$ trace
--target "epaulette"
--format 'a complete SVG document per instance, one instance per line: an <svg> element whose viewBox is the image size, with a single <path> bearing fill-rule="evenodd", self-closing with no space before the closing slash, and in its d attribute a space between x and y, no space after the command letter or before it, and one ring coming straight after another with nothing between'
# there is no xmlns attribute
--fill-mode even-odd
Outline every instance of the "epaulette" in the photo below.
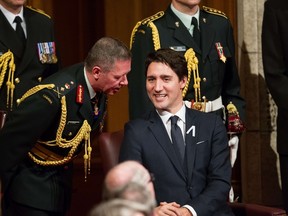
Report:
<svg viewBox="0 0 288 216"><path fill-rule="evenodd" d="M219 10L212 8L204 6L201 8L204 8L202 9L208 13L211 13L212 14L221 16L227 19L228 19L228 18L225 13Z"/></svg>
<svg viewBox="0 0 288 216"><path fill-rule="evenodd" d="M148 22L156 20L160 18L164 15L164 11L160 11L155 14L142 20L141 23L143 25L147 24Z"/></svg>
<svg viewBox="0 0 288 216"><path fill-rule="evenodd" d="M137 23L133 29L131 34L130 41L130 48L132 48L132 45L134 41L135 35L137 31L139 26L144 25L146 25L153 21L154 21L160 18L165 14L164 11L159 11L159 12L138 22Z"/></svg>
<svg viewBox="0 0 288 216"><path fill-rule="evenodd" d="M41 14L42 14L51 19L51 17L42 10L41 10L37 8L35 8L29 5L30 6L25 6L28 8Z"/></svg>

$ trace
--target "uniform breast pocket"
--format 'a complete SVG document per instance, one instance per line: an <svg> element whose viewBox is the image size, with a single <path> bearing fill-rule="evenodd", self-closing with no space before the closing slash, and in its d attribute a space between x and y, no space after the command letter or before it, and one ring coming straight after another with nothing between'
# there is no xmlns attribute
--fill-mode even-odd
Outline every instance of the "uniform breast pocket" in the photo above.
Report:
<svg viewBox="0 0 288 216"><path fill-rule="evenodd" d="M80 121L68 121L64 129L63 133L63 137L64 137L69 140L70 139L74 138L74 137L78 132L82 125Z"/></svg>
<svg viewBox="0 0 288 216"><path fill-rule="evenodd" d="M225 58L222 58L221 60L221 56L215 46L215 49L211 50L210 54L209 52L210 69L213 83L216 84L221 84L223 81L227 66L227 62L232 56L230 51L228 47L223 47L223 54Z"/></svg>

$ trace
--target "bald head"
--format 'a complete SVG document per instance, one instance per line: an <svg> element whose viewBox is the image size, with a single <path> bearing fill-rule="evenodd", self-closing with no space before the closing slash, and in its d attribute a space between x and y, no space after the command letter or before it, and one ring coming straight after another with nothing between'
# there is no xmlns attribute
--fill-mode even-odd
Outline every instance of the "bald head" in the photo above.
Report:
<svg viewBox="0 0 288 216"><path fill-rule="evenodd" d="M114 196L113 194L117 193L125 188L128 184L132 183L136 183L146 188L148 188L152 196L155 197L153 184L152 184L150 175L146 168L143 165L136 161L126 161L117 165L110 170L107 174L104 181L104 196L108 196L109 197Z"/></svg>

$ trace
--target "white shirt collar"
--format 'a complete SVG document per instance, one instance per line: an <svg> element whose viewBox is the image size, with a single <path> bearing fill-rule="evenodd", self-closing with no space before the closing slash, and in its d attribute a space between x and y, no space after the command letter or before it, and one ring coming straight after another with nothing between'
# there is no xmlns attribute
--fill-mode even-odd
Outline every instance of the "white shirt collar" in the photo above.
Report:
<svg viewBox="0 0 288 216"><path fill-rule="evenodd" d="M194 17L196 18L198 22L198 27L199 25L199 21L200 11L198 7L198 10L193 16L183 13L179 11L171 4L171 9L175 14L183 23L187 29L190 29L191 27L192 18Z"/></svg>
<svg viewBox="0 0 288 216"><path fill-rule="evenodd" d="M89 81L87 76L85 66L84 69L84 76L86 83L86 84L88 88L90 99L94 98L96 95L96 93L92 87Z"/></svg>
<svg viewBox="0 0 288 216"><path fill-rule="evenodd" d="M23 14L23 8L22 6L21 10L19 14L14 14L9 11L6 9L0 4L0 9L10 24L15 30L16 28L16 23L13 23L14 20L16 16L19 16L22 20L23 22L22 23L24 24L24 28L26 25L25 20Z"/></svg>
<svg viewBox="0 0 288 216"><path fill-rule="evenodd" d="M183 101L183 104L179 111L178 111L174 114L171 113L166 111L161 112L161 113L156 110L162 120L165 126L167 124L170 119L171 116L176 115L178 116L181 121L185 124L186 107Z"/></svg>

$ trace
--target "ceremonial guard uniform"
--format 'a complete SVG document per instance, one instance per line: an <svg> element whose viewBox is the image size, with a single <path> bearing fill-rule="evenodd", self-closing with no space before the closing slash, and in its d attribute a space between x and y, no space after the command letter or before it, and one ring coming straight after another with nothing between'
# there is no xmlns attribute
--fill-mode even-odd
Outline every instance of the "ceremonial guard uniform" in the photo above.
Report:
<svg viewBox="0 0 288 216"><path fill-rule="evenodd" d="M170 48L185 53L189 50L190 54L194 60L194 68L188 78L190 83L183 94L185 100L189 101L188 106L208 112L216 112L224 118L223 112L223 108L232 102L241 118L244 118L244 111L245 103L240 94L240 82L235 61L235 54L233 32L230 22L223 12L207 7L203 7L200 11L199 20L201 42L199 45L195 42L191 34L179 18L172 10L170 5L165 12L162 11L137 23L132 32L130 45L133 54L132 69L128 76L129 84L129 110L131 119L138 117L153 107L147 96L145 84L146 77L144 72L145 68L144 61L147 55L151 52L160 48Z"/></svg>
<svg viewBox="0 0 288 216"><path fill-rule="evenodd" d="M6 18L0 9L0 93L0 110L10 111L17 106L16 101L18 99L29 89L38 84L45 78L54 73L58 70L58 61L56 53L56 45L54 35L53 24L51 19L48 15L37 9L30 7L23 7L23 15L26 25L26 42L24 45L17 36L16 32ZM14 62L16 66L12 66Z"/></svg>
<svg viewBox="0 0 288 216"><path fill-rule="evenodd" d="M19 105L13 112L10 119L5 124L5 134L0 132L1 143L4 143L8 145L0 145L0 151L7 153L1 156L0 161L0 172L4 189L4 205L10 203L5 203L5 196L7 196L15 202L23 205L54 212L61 212L67 209L71 194L71 182L72 159L83 149L85 149L84 160L85 178L90 168L90 155L92 149L90 145L90 132L95 130L96 132L102 130L103 124L103 119L105 115L107 102L106 94L102 93L96 93L97 98L95 104L91 104L89 91L84 76L84 64L77 64L49 77L39 85L32 88L24 94L22 98L17 101ZM22 123L27 121L27 125Z"/></svg>

